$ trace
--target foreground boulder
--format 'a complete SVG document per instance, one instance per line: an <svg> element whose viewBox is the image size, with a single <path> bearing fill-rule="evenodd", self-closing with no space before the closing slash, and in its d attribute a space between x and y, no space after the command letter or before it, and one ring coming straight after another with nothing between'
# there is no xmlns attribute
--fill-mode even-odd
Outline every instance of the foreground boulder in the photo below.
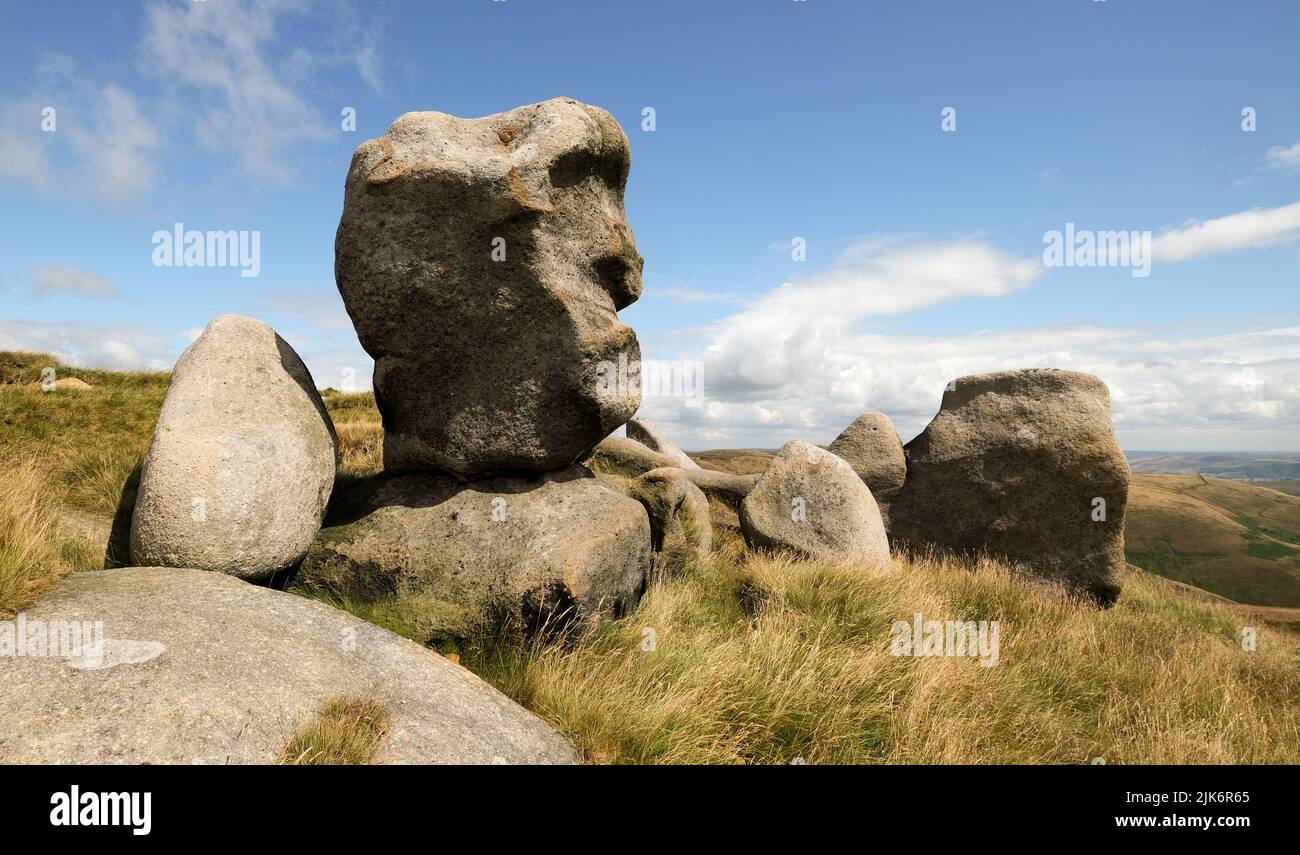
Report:
<svg viewBox="0 0 1300 855"><path fill-rule="evenodd" d="M699 560L710 552L712 544L712 525L707 498L702 491L688 480L680 468L661 468L650 471L631 481L629 493L644 505L649 515L655 559L651 581L682 572L689 560Z"/></svg>
<svg viewBox="0 0 1300 855"><path fill-rule="evenodd" d="M892 536L916 548L934 546L957 552L985 551L1024 565L1037 575L1086 593L1102 604L1112 604L1119 595L1125 561L1123 535L1130 471L1113 431L1107 386L1095 376L1069 371L1034 369L961 377L944 393L940 411L926 429L906 447L908 470L905 486L891 506Z"/></svg>
<svg viewBox="0 0 1300 855"><path fill-rule="evenodd" d="M383 704L391 715L391 727L378 748L378 763L570 763L575 759L571 746L544 723L469 672L428 649L319 602L244 583L220 574L173 568L132 568L74 574L24 614L29 630L34 621L101 621L105 639L101 656L0 656L0 698L7 726L0 728L0 763L81 764L273 763L296 726L313 719L328 697L361 695Z"/></svg>
<svg viewBox="0 0 1300 855"><path fill-rule="evenodd" d="M374 389L385 427L384 462L387 470L436 469L470 479L506 472L544 472L570 465L638 410L641 389L626 376L640 354L635 334L615 314L640 296L642 262L624 214L623 192L631 162L627 138L609 112L568 99L555 99L487 117L468 120L432 111L400 116L382 137L362 144L354 155L346 184L344 208L336 239L336 281L363 346L375 359Z"/></svg>
<svg viewBox="0 0 1300 855"><path fill-rule="evenodd" d="M700 468L698 464L647 419L643 418L633 418L626 424L627 438L639 442L654 451L674 459L677 467L686 470Z"/></svg>
<svg viewBox="0 0 1300 855"><path fill-rule="evenodd" d="M250 580L263 579L299 560L319 529L335 476L336 440L333 427L306 366L288 344L262 321L234 315L218 316L177 361L141 473L130 529L131 563L143 566L170 566L219 571Z"/></svg>
<svg viewBox="0 0 1300 855"><path fill-rule="evenodd" d="M576 616L619 616L636 604L646 584L653 556L648 513L638 501L610 487L586 470L576 466L535 479L500 477L463 484L448 476L421 474L376 476L336 500L327 524L305 557L294 584L366 602L395 597L420 604L419 622L432 634L458 639L483 630L557 628Z"/></svg>
<svg viewBox="0 0 1300 855"><path fill-rule="evenodd" d="M741 504L739 517L742 532L750 548L787 549L807 557L835 561L858 560L880 563L889 559L889 546L878 508L869 488L845 461L829 452L803 441L794 440L782 447Z"/></svg>
<svg viewBox="0 0 1300 855"><path fill-rule="evenodd" d="M906 461L901 441L891 420L884 413L868 412L855 419L828 447L829 451L845 460L868 486L878 503L890 500L902 489L906 474Z"/></svg>

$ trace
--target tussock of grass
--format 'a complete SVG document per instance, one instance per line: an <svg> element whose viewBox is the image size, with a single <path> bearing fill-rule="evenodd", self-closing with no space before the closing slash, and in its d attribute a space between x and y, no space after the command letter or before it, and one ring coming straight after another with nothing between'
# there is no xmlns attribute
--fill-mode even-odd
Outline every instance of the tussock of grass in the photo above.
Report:
<svg viewBox="0 0 1300 855"><path fill-rule="evenodd" d="M777 556L743 556L733 539L691 575L653 587L633 614L570 643L477 651L462 661L569 735L590 761L601 762L810 763L1084 763L1101 756L1109 763L1293 763L1300 759L1300 637L1261 627L1256 652L1241 650L1238 621L1223 606L1182 597L1171 583L1141 572L1132 573L1118 606L1101 612L1056 590L1032 586L992 561L969 565L923 557L876 567L844 567ZM975 658L909 658L890 655L891 625L918 612L927 620L1000 621L999 664L983 668ZM654 650L646 650L647 629L653 630Z"/></svg>
<svg viewBox="0 0 1300 855"><path fill-rule="evenodd" d="M277 762L286 765L365 765L371 763L389 726L390 716L385 706L376 700L358 697L342 696L328 699L315 718L301 726L282 750Z"/></svg>
<svg viewBox="0 0 1300 855"><path fill-rule="evenodd" d="M362 479L382 470L383 438L382 422L376 421L349 421L336 425L340 458L336 478L336 492L340 492L354 485Z"/></svg>
<svg viewBox="0 0 1300 855"><path fill-rule="evenodd" d="M0 617L7 618L28 605L69 570L78 569L86 559L78 553L76 545L59 537L57 530L58 506L49 488L44 472L29 460L11 459L0 463Z"/></svg>

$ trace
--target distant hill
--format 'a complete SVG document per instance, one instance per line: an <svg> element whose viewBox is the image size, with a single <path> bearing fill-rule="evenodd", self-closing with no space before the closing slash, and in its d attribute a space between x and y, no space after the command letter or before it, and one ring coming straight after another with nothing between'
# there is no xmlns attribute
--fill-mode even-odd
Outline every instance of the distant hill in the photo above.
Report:
<svg viewBox="0 0 1300 855"><path fill-rule="evenodd" d="M1295 489L1300 490L1300 453L1272 452L1230 452L1186 453L1151 451L1126 452L1134 473L1200 475L1239 481L1267 481L1296 480Z"/></svg>
<svg viewBox="0 0 1300 855"><path fill-rule="evenodd" d="M1162 576L1196 586L1244 604L1300 607L1300 498L1267 488L1218 478L1196 476L1135 474L1132 484L1126 530L1127 555L1130 562Z"/></svg>

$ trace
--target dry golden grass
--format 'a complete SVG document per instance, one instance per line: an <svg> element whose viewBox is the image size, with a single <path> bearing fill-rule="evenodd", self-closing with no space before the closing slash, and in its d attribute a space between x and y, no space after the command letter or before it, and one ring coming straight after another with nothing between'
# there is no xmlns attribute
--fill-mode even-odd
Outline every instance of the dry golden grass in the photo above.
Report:
<svg viewBox="0 0 1300 855"><path fill-rule="evenodd" d="M282 750L277 762L286 765L365 765L371 763L389 726L390 716L385 706L377 701L365 698L342 696L327 700L315 718L301 726Z"/></svg>
<svg viewBox="0 0 1300 855"><path fill-rule="evenodd" d="M1300 637L1280 629L1260 627L1256 652L1242 650L1238 619L1221 605L1181 595L1173 584L1148 574L1132 572L1118 606L1102 612L1056 591L1030 585L992 561L969 565L923 558L875 567L836 566L775 556L746 555L730 534L718 553L688 576L653 587L633 614L570 643L482 651L465 662L568 735L590 761L622 763L1086 763L1099 756L1109 763L1292 763L1300 761ZM1001 640L998 664L985 668L972 658L907 658L890 655L890 625L920 612L926 620L998 620ZM654 650L646 650L647 629L653 631Z"/></svg>
<svg viewBox="0 0 1300 855"><path fill-rule="evenodd" d="M351 421L335 425L338 438L340 460L337 476L343 483L377 473L382 470L383 438L382 422L376 421Z"/></svg>
<svg viewBox="0 0 1300 855"><path fill-rule="evenodd" d="M16 457L0 462L0 618L7 618L28 605L81 560L74 545L63 540L58 533L59 506L47 482L45 472L29 459Z"/></svg>

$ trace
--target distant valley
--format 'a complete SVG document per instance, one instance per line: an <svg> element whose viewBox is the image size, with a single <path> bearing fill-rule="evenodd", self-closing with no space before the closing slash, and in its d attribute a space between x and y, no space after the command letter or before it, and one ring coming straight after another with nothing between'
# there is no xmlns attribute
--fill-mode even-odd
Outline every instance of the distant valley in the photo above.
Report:
<svg viewBox="0 0 1300 855"><path fill-rule="evenodd" d="M1127 451L1133 473L1203 475L1238 481L1253 482L1269 482L1266 486L1273 486L1273 482L1293 482L1285 488L1273 487L1296 495L1300 488L1300 453L1274 452L1211 452L1197 453L1150 451Z"/></svg>

